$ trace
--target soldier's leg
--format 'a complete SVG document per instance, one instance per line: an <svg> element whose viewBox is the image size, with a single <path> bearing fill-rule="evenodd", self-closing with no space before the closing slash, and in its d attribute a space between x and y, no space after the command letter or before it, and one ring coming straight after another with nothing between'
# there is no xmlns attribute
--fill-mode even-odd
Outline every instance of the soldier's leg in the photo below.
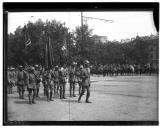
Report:
<svg viewBox="0 0 160 128"><path fill-rule="evenodd" d="M39 97L39 87L38 86L40 85L37 85L36 96L37 97Z"/></svg>
<svg viewBox="0 0 160 128"><path fill-rule="evenodd" d="M65 96L65 89L66 83L63 83L63 98L66 99Z"/></svg>
<svg viewBox="0 0 160 128"><path fill-rule="evenodd" d="M79 83L79 96L81 93L82 86L81 83Z"/></svg>
<svg viewBox="0 0 160 128"><path fill-rule="evenodd" d="M27 88L28 92L29 104L32 104L31 98L32 90L28 88L28 90Z"/></svg>
<svg viewBox="0 0 160 128"><path fill-rule="evenodd" d="M72 89L73 83L70 83L70 98L72 95Z"/></svg>
<svg viewBox="0 0 160 128"><path fill-rule="evenodd" d="M35 104L36 104L35 100L36 96L36 89L32 89L33 93L32 103Z"/></svg>
<svg viewBox="0 0 160 128"><path fill-rule="evenodd" d="M56 95L56 83L54 81L54 95Z"/></svg>
<svg viewBox="0 0 160 128"><path fill-rule="evenodd" d="M18 86L18 91L20 100L22 97L22 86Z"/></svg>
<svg viewBox="0 0 160 128"><path fill-rule="evenodd" d="M90 96L90 87L88 85L87 88L85 89L87 89L86 102L87 103L92 103L88 100Z"/></svg>
<svg viewBox="0 0 160 128"><path fill-rule="evenodd" d="M75 92L75 84L77 83L74 83L73 86L73 97L76 97Z"/></svg>
<svg viewBox="0 0 160 128"><path fill-rule="evenodd" d="M47 84L46 88L46 92L47 100L49 103L49 89Z"/></svg>
<svg viewBox="0 0 160 128"><path fill-rule="evenodd" d="M22 99L24 99L25 86L24 84L22 87Z"/></svg>
<svg viewBox="0 0 160 128"><path fill-rule="evenodd" d="M53 93L53 86L50 86L50 101L53 101L52 97Z"/></svg>
<svg viewBox="0 0 160 128"><path fill-rule="evenodd" d="M78 99L78 102L80 102L81 98L85 92L85 88L86 87L82 86L82 90Z"/></svg>
<svg viewBox="0 0 160 128"><path fill-rule="evenodd" d="M57 96L59 93L59 83L57 83Z"/></svg>
<svg viewBox="0 0 160 128"><path fill-rule="evenodd" d="M60 99L62 99L62 83L59 84L60 88Z"/></svg>

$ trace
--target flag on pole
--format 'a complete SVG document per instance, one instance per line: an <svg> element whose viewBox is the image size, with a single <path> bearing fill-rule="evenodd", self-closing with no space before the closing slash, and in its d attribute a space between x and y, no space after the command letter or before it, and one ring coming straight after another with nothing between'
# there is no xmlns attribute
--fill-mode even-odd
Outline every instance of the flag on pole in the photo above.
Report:
<svg viewBox="0 0 160 128"><path fill-rule="evenodd" d="M53 66L54 60L53 54L53 50L51 42L51 39L49 35L48 40L45 46L45 67L51 68Z"/></svg>
<svg viewBox="0 0 160 128"><path fill-rule="evenodd" d="M30 37L25 43L25 47L29 46L31 43Z"/></svg>
<svg viewBox="0 0 160 128"><path fill-rule="evenodd" d="M29 47L27 46L31 45L31 40L28 32L27 29L26 25L24 26L25 36L25 47Z"/></svg>

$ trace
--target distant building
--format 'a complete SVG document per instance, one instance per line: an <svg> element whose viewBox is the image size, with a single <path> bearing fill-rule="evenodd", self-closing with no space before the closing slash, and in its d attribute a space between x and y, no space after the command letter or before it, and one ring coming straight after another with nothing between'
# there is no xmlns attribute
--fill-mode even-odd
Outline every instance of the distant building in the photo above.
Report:
<svg viewBox="0 0 160 128"><path fill-rule="evenodd" d="M131 41L130 39L123 39L122 38L121 43L127 43Z"/></svg>
<svg viewBox="0 0 160 128"><path fill-rule="evenodd" d="M104 43L108 42L108 40L106 36L101 36L95 35L93 36L92 37L92 38L95 43L100 43L98 42Z"/></svg>

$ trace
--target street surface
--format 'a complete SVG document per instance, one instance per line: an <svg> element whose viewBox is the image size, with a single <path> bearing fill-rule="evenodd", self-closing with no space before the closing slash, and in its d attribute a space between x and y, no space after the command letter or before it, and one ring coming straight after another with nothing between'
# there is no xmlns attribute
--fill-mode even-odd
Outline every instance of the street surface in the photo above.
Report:
<svg viewBox="0 0 160 128"><path fill-rule="evenodd" d="M77 97L69 97L69 84L67 84L66 89L66 99L59 99L59 97L53 97L54 101L47 102L46 97L43 96L43 86L41 86L40 94L40 98L37 98L36 101L37 104L31 105L28 102L28 93L29 92L25 91L25 99L18 99L18 93L14 91L14 94L8 94L8 118L10 122L14 120L19 121L95 121L154 121L158 121L158 76L154 75L155 76L126 76L108 77L110 76L105 77L99 76L101 77L93 76L91 78L92 83L91 86L91 93L90 100L93 103L85 103L85 99L86 95L81 98L82 103L77 103L78 97L78 85L76 85L76 93ZM16 88L13 89L16 91Z"/></svg>

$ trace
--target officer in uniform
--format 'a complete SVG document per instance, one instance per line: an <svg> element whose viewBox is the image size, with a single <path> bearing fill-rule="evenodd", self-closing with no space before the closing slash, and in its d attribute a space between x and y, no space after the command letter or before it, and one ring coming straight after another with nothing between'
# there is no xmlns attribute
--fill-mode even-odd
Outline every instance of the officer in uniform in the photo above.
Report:
<svg viewBox="0 0 160 128"><path fill-rule="evenodd" d="M19 70L17 76L17 84L19 96L20 99L24 99L25 85L25 76L26 74L24 70L23 71L23 66L20 65L19 68L18 66Z"/></svg>
<svg viewBox="0 0 160 128"><path fill-rule="evenodd" d="M28 70L28 75L26 72L26 77L25 84L26 82L28 92L29 104L33 104L31 103L36 104L35 100L36 94L36 90L37 86L36 88L37 81L35 73L34 74L35 68L34 67L30 67L29 72Z"/></svg>
<svg viewBox="0 0 160 128"><path fill-rule="evenodd" d="M48 103L49 101L53 101L52 97L53 93L53 86L55 85L51 84L51 78L52 80L51 75L50 69L47 69L47 70L44 75L43 77L44 79L44 85L46 93Z"/></svg>
<svg viewBox="0 0 160 128"><path fill-rule="evenodd" d="M78 99L79 104L81 101L80 101L83 94L84 94L85 90L87 90L86 101L86 103L92 103L88 100L90 96L90 84L91 86L90 81L90 75L89 62L87 59L84 63L84 69L83 69L81 74L82 82L82 90L80 95Z"/></svg>
<svg viewBox="0 0 160 128"><path fill-rule="evenodd" d="M55 66L55 69L53 73L54 87L54 95L58 95L59 87L59 70L58 66Z"/></svg>
<svg viewBox="0 0 160 128"><path fill-rule="evenodd" d="M65 88L67 81L67 69L65 65L61 68L61 69L59 73L59 78L60 92L60 99L63 99L61 98L66 99L65 96Z"/></svg>
<svg viewBox="0 0 160 128"><path fill-rule="evenodd" d="M71 96L76 97L75 92L76 76L75 66L76 64L74 61L71 66L71 68L69 72L69 76L70 88L70 97L73 97ZM73 92L73 93L72 94L72 92Z"/></svg>
<svg viewBox="0 0 160 128"><path fill-rule="evenodd" d="M38 65L35 65L35 69L34 74L36 75L37 81L36 86L37 84L36 93L36 97L39 97L39 91L41 79L40 78L40 71L38 69Z"/></svg>

